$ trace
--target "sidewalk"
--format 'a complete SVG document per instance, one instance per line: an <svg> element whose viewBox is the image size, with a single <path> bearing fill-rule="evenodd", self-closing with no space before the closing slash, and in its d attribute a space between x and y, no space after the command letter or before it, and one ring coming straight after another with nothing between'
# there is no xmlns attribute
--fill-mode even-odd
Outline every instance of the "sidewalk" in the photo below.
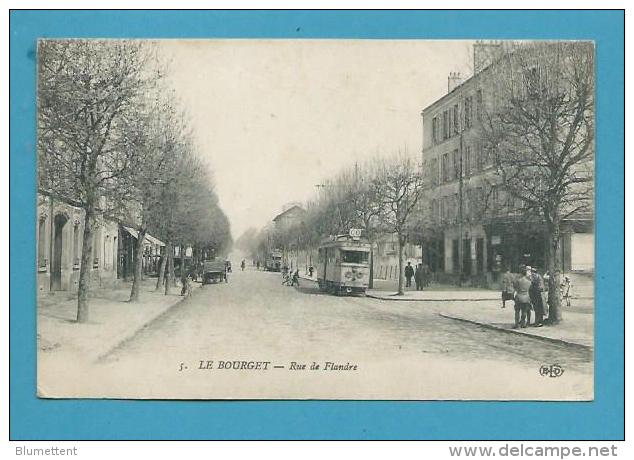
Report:
<svg viewBox="0 0 634 460"><path fill-rule="evenodd" d="M513 329L514 321L514 313L513 302L507 302L506 308L502 309L499 303L482 303L446 304L439 308L439 314L443 317L466 322L506 332L531 336L555 342L568 344L590 348L594 348L594 315L590 313L583 313L567 310L564 306L562 322L554 326L530 327L519 329Z"/></svg>
<svg viewBox="0 0 634 460"><path fill-rule="evenodd" d="M395 296L396 285L382 280L375 280L374 284L376 288L367 291L366 296L372 298L385 301L411 302L413 308L421 308L430 309L444 317L510 333L527 335L554 342L589 348L594 347L594 299L589 297L573 299L573 308L564 307L563 320L559 325L536 328L513 329L514 321L513 301L509 301L505 309L501 308L500 292L492 290L469 288L459 288L454 286L434 285L422 291L407 290L403 296ZM316 277L311 278L303 274L302 279L316 282Z"/></svg>
<svg viewBox="0 0 634 460"><path fill-rule="evenodd" d="M92 361L97 360L125 341L130 339L148 324L186 298L180 295L180 287L173 287L170 294L166 296L163 291L155 292L156 279L147 279L142 282L139 302L131 303L127 301L130 293L131 283L125 283L118 289L96 291L89 301L89 321L85 323L75 323L77 304L76 296L71 299L66 292L59 301L52 296L45 295L38 304L37 329L38 351L47 354L70 353L81 359ZM202 285L193 283L194 292Z"/></svg>

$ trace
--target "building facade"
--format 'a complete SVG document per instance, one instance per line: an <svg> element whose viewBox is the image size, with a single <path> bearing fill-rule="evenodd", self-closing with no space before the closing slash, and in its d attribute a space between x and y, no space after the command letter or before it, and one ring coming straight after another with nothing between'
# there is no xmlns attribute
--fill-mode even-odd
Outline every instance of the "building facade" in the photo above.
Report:
<svg viewBox="0 0 634 460"><path fill-rule="evenodd" d="M76 291L78 287L79 273L83 241L84 219L84 212L77 204L45 192L39 192L37 211L37 278L38 292L42 293L54 291ZM99 216L93 236L93 247L91 273L91 285L99 287L113 287L117 279L118 270L119 222Z"/></svg>
<svg viewBox="0 0 634 460"><path fill-rule="evenodd" d="M495 70L495 53L503 49L499 42L487 47L479 42L474 53L476 74L464 81L458 73L451 73L448 78L448 92L422 111L423 131L422 159L428 198L420 209L427 226L424 232L423 258L439 280L455 283L459 278L473 285L494 286L506 265L515 271L520 263L545 268L545 237L543 225L537 220L524 217L522 202L505 193L496 172L495 166L480 142L478 127L482 121L486 105L492 103L494 89L489 83L489 78ZM594 268L594 246L593 223L590 216L578 216L563 222L561 245L563 257L562 271L581 271L592 272Z"/></svg>
<svg viewBox="0 0 634 460"><path fill-rule="evenodd" d="M84 212L79 204L41 190L38 194L37 217L37 284L39 294L58 291L77 291L83 242ZM93 236L93 247L91 269L91 286L98 288L114 288L118 281L131 279L136 258L136 241L139 233L132 227L121 224L118 220L98 215ZM156 272L165 243L146 233L143 255L143 273L148 274Z"/></svg>

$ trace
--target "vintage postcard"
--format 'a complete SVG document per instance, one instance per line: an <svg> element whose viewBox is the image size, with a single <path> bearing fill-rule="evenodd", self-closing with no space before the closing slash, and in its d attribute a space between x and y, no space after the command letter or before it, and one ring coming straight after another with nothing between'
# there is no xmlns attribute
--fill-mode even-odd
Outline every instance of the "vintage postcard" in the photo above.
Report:
<svg viewBox="0 0 634 460"><path fill-rule="evenodd" d="M37 49L37 261L37 385L40 398L450 400L531 400L586 401L594 399L594 249L595 47L591 41L394 40L136 40L58 39L39 41Z"/></svg>

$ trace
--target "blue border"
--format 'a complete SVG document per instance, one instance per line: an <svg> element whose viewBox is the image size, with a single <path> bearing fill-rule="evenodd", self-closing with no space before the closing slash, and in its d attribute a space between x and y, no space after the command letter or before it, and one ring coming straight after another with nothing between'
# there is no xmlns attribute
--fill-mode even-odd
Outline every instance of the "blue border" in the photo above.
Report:
<svg viewBox="0 0 634 460"><path fill-rule="evenodd" d="M288 11L128 11L13 11L10 15L10 191L10 309L11 351L10 435L13 440L42 439L483 439L622 439L624 435L624 271L624 13L620 11L405 11L326 11L310 12ZM595 40L597 47L597 185L596 320L596 400L591 403L374 402L293 401L233 402L46 401L35 398L35 274L33 269L35 224L35 42L43 37L358 38L368 39L539 38Z"/></svg>

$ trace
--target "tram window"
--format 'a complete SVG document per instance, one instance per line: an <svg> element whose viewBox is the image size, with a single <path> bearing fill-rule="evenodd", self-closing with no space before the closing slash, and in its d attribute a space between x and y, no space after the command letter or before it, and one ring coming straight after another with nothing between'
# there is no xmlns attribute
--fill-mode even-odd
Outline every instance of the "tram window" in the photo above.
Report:
<svg viewBox="0 0 634 460"><path fill-rule="evenodd" d="M349 250L345 251L342 251L342 258L344 263L367 263L369 254L367 251L360 251Z"/></svg>

